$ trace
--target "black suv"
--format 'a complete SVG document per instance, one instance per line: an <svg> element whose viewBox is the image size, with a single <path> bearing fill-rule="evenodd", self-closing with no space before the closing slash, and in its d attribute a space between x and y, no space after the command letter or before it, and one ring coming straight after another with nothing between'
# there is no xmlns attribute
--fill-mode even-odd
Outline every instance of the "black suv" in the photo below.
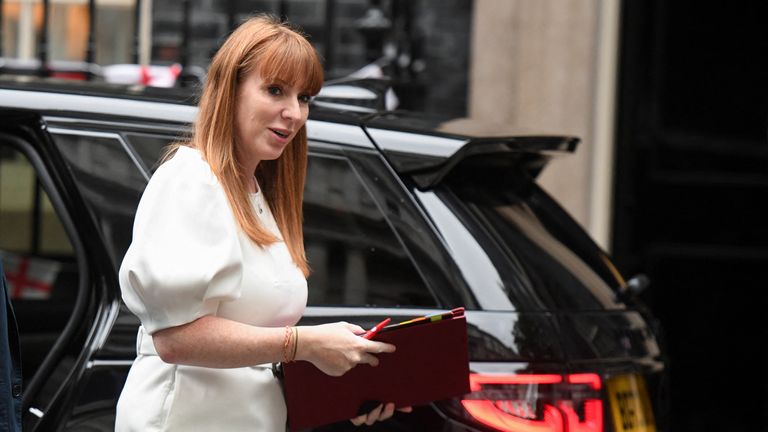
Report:
<svg viewBox="0 0 768 432"><path fill-rule="evenodd" d="M577 138L550 136L477 137L448 131L445 123L398 112L388 112L319 97L313 106L308 124L310 159L305 198L305 245L312 270L305 324L344 320L367 327L389 316L395 321L462 306L467 309L471 394L437 402L371 427L377 431L579 431L647 432L661 430L665 411L665 366L653 324L607 256L534 180L552 155L575 151ZM121 303L116 272L130 241L137 203L166 145L187 135L196 112L193 97L175 91L0 78L0 247L21 332L24 378L24 421L26 430L113 430L115 404L134 356L138 320ZM348 421L322 430L354 429Z"/></svg>

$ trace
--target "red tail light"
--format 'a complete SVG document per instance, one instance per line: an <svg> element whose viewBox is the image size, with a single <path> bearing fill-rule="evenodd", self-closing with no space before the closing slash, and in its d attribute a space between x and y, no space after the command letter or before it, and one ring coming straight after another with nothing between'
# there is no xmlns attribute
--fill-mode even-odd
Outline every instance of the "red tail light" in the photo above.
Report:
<svg viewBox="0 0 768 432"><path fill-rule="evenodd" d="M501 431L518 432L603 432L603 404L600 391L602 386L600 377L595 373L565 375L549 374L512 375L470 374L470 384L472 392L462 399L461 404L468 414L475 420L487 426Z"/></svg>

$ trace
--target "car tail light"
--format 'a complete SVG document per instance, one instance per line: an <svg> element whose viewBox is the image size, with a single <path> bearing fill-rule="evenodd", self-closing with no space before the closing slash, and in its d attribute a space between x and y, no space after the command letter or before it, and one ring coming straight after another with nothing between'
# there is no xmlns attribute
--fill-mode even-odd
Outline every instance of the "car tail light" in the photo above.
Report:
<svg viewBox="0 0 768 432"><path fill-rule="evenodd" d="M493 429L512 432L603 432L603 402L601 398L602 381L598 375L591 373L562 375L556 374L527 374L513 375L473 374L469 377L472 392L462 398L461 405L467 414L477 421Z"/></svg>

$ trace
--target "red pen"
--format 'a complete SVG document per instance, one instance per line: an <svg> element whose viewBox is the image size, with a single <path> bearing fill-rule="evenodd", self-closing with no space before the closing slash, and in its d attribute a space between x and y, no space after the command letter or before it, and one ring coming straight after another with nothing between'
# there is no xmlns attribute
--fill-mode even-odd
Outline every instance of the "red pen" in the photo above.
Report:
<svg viewBox="0 0 768 432"><path fill-rule="evenodd" d="M387 318L381 322L377 324L369 330L365 332L362 336L363 337L370 340L371 339L383 328L391 321L391 318Z"/></svg>

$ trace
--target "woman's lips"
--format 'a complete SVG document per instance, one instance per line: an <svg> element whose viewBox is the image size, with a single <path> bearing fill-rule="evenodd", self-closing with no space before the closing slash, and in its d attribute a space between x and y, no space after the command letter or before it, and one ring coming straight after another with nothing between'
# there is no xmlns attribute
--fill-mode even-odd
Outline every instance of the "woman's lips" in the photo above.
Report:
<svg viewBox="0 0 768 432"><path fill-rule="evenodd" d="M283 139L287 139L290 135L290 131L282 129L269 128L275 135Z"/></svg>

